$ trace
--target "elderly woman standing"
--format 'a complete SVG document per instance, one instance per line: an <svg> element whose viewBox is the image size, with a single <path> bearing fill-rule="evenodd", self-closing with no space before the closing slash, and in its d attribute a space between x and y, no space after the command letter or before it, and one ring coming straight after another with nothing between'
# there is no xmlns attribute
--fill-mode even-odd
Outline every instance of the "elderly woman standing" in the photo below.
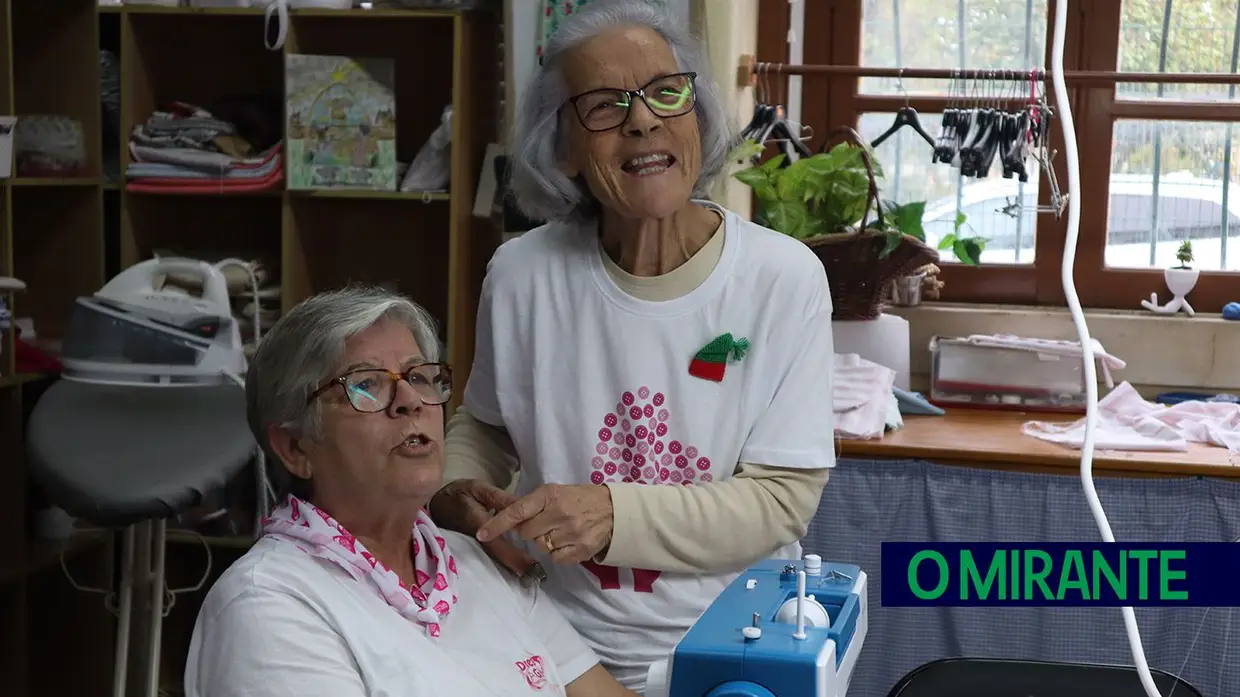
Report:
<svg viewBox="0 0 1240 697"><path fill-rule="evenodd" d="M514 135L512 195L530 217L551 222L501 246L489 265L479 309L476 353L461 412L455 414L448 431L448 482L431 504L437 519L487 542L512 529L546 570L545 588L618 680L642 692L648 666L666 654L737 572L763 557L796 555L833 463L831 307L824 267L804 245L700 199L724 164L732 140L724 111L693 39L659 7L632 2L594 2L562 24L547 45L544 63L530 83ZM498 488L510 487L519 469L518 499L491 518Z"/></svg>
<svg viewBox="0 0 1240 697"><path fill-rule="evenodd" d="M187 697L486 697L531 694L573 697L633 697L612 677L539 588L524 588L488 558L476 540L439 529L423 509L440 484L443 471L443 410L451 394L451 370L440 362L435 328L426 312L406 298L378 289L355 287L311 297L279 320L264 337L247 375L248 416L256 438L290 476L292 494L266 519L263 537L214 584L199 613L184 674Z"/></svg>

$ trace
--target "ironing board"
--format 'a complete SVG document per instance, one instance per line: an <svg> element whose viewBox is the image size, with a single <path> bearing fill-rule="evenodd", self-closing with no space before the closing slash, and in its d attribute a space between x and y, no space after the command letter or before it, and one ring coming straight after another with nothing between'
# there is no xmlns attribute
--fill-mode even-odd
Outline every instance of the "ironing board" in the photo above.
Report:
<svg viewBox="0 0 1240 697"><path fill-rule="evenodd" d="M74 516L101 527L123 528L122 563L117 601L117 639L113 696L125 697L135 580L150 582L148 629L146 696L157 696L159 655L165 598L164 549L167 518L196 503L238 474L251 461L257 447L247 425L245 390L236 384L174 387L139 387L104 385L62 380L52 385L37 402L30 417L26 441L31 476L42 485L52 502ZM150 554L139 563L135 558L136 528L150 524Z"/></svg>

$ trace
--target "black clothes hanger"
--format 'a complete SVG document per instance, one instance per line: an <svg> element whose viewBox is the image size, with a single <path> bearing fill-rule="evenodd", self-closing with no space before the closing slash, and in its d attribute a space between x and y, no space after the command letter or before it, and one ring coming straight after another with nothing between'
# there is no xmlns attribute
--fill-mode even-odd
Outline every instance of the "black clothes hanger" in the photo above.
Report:
<svg viewBox="0 0 1240 697"><path fill-rule="evenodd" d="M799 157L812 157L812 152L798 133L794 134L788 122L783 119L774 124L767 140L778 140L783 151L787 154L795 153ZM787 158L785 162L785 166L789 165L792 158Z"/></svg>
<svg viewBox="0 0 1240 697"><path fill-rule="evenodd" d="M759 102L756 102L751 120L740 133L740 139L743 140L749 139L761 132L764 127L763 119L765 116L765 105Z"/></svg>
<svg viewBox="0 0 1240 697"><path fill-rule="evenodd" d="M902 128L907 127L912 128L931 148L936 147L936 141L922 127L918 114L915 109L907 106L901 108L896 112L895 119L891 127L885 132L870 142L871 147L876 148Z"/></svg>
<svg viewBox="0 0 1240 697"><path fill-rule="evenodd" d="M783 166L787 168L796 157L811 157L812 153L801 134L801 128L786 121L784 106L765 103L766 96L756 100L753 114L749 123L740 133L738 141L752 141L764 146L773 141L777 143L781 151L786 155ZM760 94L764 92L763 79L767 71L766 64L758 64L756 71L759 77L758 86Z"/></svg>

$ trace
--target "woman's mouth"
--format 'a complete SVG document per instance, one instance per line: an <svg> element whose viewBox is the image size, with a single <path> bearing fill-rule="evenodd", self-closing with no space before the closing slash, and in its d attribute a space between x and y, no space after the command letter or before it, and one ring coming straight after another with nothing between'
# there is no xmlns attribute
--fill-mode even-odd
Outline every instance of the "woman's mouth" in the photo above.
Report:
<svg viewBox="0 0 1240 697"><path fill-rule="evenodd" d="M627 174L640 177L660 174L671 168L677 160L669 153L653 153L632 158L623 164L621 169Z"/></svg>
<svg viewBox="0 0 1240 697"><path fill-rule="evenodd" d="M422 457L432 452L435 446L434 441L421 434L410 434L395 450L402 455L410 457Z"/></svg>

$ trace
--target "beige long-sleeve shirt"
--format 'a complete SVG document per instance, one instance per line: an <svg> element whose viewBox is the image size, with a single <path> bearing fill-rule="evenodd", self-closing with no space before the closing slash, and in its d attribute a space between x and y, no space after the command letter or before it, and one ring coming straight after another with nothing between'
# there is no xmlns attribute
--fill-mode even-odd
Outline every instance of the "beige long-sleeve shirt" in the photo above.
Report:
<svg viewBox="0 0 1240 697"><path fill-rule="evenodd" d="M828 469L796 469L771 467L756 463L738 463L733 478L696 487L649 486L633 483L608 483L613 503L613 536L604 557L596 561L611 566L694 573L715 573L739 569L768 556L784 546L800 539L806 532L828 478ZM478 420L460 407L447 425L445 483L468 478L483 480L505 489L513 489L521 465L511 438L504 429ZM609 274L620 288L641 300L668 301L690 293L708 277L722 255L724 235L717 232L698 253L671 273L656 277L637 277L627 273L600 251ZM744 525L722 525L719 521L744 521Z"/></svg>

